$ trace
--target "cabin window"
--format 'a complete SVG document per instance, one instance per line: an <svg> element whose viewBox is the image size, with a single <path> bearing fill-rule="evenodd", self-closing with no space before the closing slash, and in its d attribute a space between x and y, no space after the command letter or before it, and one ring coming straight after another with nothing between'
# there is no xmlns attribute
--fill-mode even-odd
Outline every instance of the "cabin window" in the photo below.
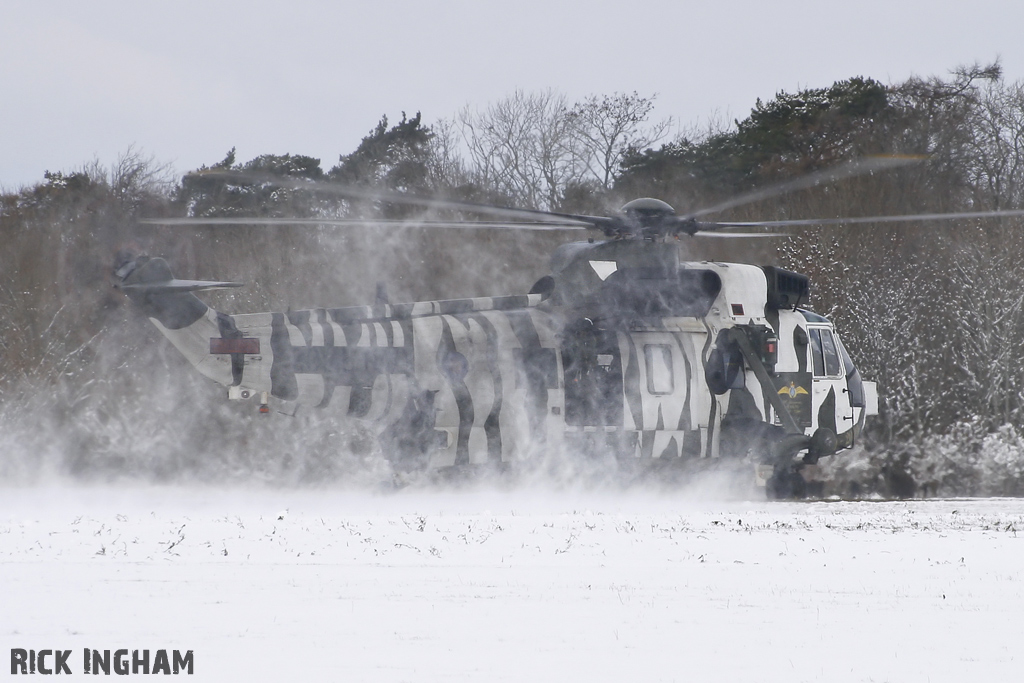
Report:
<svg viewBox="0 0 1024 683"><path fill-rule="evenodd" d="M819 377L829 376L833 377L842 375L842 366L838 349L831 331L823 328L808 328L810 339L813 370L814 376Z"/></svg>
<svg viewBox="0 0 1024 683"><path fill-rule="evenodd" d="M840 376L842 373L840 356L832 333L827 330L822 330L821 335L822 347L825 364L825 371L827 376Z"/></svg>
<svg viewBox="0 0 1024 683"><path fill-rule="evenodd" d="M650 344L644 346L647 380L647 389L650 394L658 395L671 394L674 389L674 383L671 346L662 344Z"/></svg>
<svg viewBox="0 0 1024 683"><path fill-rule="evenodd" d="M824 364L820 334L820 330L815 328L809 328L808 333L810 340L810 350L812 361L813 375L816 377L824 376Z"/></svg>

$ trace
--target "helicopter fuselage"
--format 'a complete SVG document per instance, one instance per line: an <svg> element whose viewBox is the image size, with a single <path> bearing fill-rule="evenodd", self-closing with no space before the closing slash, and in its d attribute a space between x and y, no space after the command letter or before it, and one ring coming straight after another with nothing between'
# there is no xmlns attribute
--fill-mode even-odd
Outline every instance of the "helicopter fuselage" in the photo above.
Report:
<svg viewBox="0 0 1024 683"><path fill-rule="evenodd" d="M189 292L134 291L129 293L169 340L206 376L229 388L229 396L320 409L376 425L383 452L396 463L429 468L525 462L567 451L606 448L625 461L678 462L726 457L749 459L764 475L811 462L856 443L866 416L878 411L874 383L863 382L829 321L797 307L807 288L807 278L780 269L716 262L680 262L675 244L626 240L564 245L552 258L552 273L528 295L234 315L214 311ZM130 273L124 281L146 279Z"/></svg>

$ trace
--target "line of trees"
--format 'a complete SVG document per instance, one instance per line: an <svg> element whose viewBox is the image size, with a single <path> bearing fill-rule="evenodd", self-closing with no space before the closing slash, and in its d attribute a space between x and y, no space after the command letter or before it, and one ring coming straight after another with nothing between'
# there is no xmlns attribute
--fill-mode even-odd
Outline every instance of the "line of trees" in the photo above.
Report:
<svg viewBox="0 0 1024 683"><path fill-rule="evenodd" d="M98 446L96 434L114 434L142 421L152 435L162 428L122 406L144 406L162 391L181 414L215 416L214 422L246 419L193 397L218 398L181 369L110 285L112 254L121 247L165 255L183 275L254 282L243 292L210 294L211 304L234 312L367 302L383 279L396 300L522 292L546 271L546 256L565 236L542 234L432 232L427 239L413 228L352 231L238 228L164 230L138 226L143 215L429 218L406 206L347 200L264 184L240 187L203 173L174 178L166 167L131 149L110 168L92 164L72 173L47 173L40 184L0 198L0 420L10 435L20 419L50 417L68 429L93 430L86 448L75 449L77 468L152 458L112 437ZM523 92L427 125L418 113L393 123L384 116L355 149L327 170L311 156L266 154L241 163L232 151L210 167L558 211L604 213L637 196L658 196L682 211L706 206L755 187L800 176L846 159L872 154L926 154L926 162L898 170L817 187L732 210L721 218L742 220L881 215L1022 208L1024 197L1024 84L1005 82L997 65L963 67L944 78L915 78L892 86L859 77L760 101L745 119L671 134L672 120L653 120L655 98L634 93L589 97L574 103L554 91ZM1024 224L1015 219L801 228L779 246L731 247L727 255L696 240L683 246L693 258L743 258L799 270L813 277L811 307L833 318L866 377L879 381L884 415L872 439L871 465L856 475L883 491L897 468L922 485L945 492L1024 492L1024 430ZM217 443L237 443L253 426L221 428ZM167 439L164 470L175 472L174 439ZM10 444L0 455L0 474L11 467ZM270 450L258 460L271 469L279 454ZM211 437L207 434L187 442L199 450ZM855 476L838 465L837 478Z"/></svg>

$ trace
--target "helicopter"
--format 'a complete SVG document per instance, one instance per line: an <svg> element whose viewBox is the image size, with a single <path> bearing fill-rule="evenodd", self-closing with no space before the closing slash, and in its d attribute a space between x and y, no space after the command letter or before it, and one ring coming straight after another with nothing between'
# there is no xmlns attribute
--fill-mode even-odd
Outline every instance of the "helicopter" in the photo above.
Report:
<svg viewBox="0 0 1024 683"><path fill-rule="evenodd" d="M391 304L383 295L372 305L232 315L214 310L196 296L198 291L242 286L236 282L176 279L164 258L121 254L115 267L116 284L201 374L226 387L229 400L258 400L260 413L269 413L271 402L314 408L373 426L383 454L401 472L443 471L524 466L557 452L585 458L604 453L626 468L691 468L714 462L740 463L770 498L804 496L817 461L860 443L867 418L879 414L877 384L862 378L832 321L805 308L811 288L808 276L777 267L680 259L679 240L697 236L755 237L773 233L739 233L734 229L971 217L982 213L743 222L707 222L704 216L786 192L919 161L921 157L869 157L746 194L704 209L678 215L668 203L652 198L634 199L612 216L592 216L496 206L217 172L231 182L260 182L394 203L483 214L510 222L459 221L455 227L600 231L604 238L561 244L550 257L550 271L523 294ZM361 220L230 218L152 219L154 224L368 223Z"/></svg>

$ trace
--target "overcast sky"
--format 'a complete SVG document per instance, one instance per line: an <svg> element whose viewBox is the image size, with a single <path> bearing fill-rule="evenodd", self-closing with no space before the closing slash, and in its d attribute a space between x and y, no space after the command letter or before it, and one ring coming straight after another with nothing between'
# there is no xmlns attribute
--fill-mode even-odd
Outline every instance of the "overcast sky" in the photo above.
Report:
<svg viewBox="0 0 1024 683"><path fill-rule="evenodd" d="M427 123L453 114L467 104L483 106L514 91L553 88L572 98L617 92L657 93L656 118L673 117L687 126L713 118L744 118L758 98L769 99L778 91L831 85L834 81L862 74L890 84L915 75L944 75L957 65L1001 59L1007 80L1024 79L1024 3L1020 0L974 0L954 3L917 0L720 0L709 2L642 0L528 0L499 3L475 1L345 0L218 1L214 0L0 0L0 188L10 191L42 180L44 171L72 171L95 159L108 166L131 145L182 172L218 161L234 146L241 162L264 153L311 155L327 170L386 114L392 121L421 110Z"/></svg>

